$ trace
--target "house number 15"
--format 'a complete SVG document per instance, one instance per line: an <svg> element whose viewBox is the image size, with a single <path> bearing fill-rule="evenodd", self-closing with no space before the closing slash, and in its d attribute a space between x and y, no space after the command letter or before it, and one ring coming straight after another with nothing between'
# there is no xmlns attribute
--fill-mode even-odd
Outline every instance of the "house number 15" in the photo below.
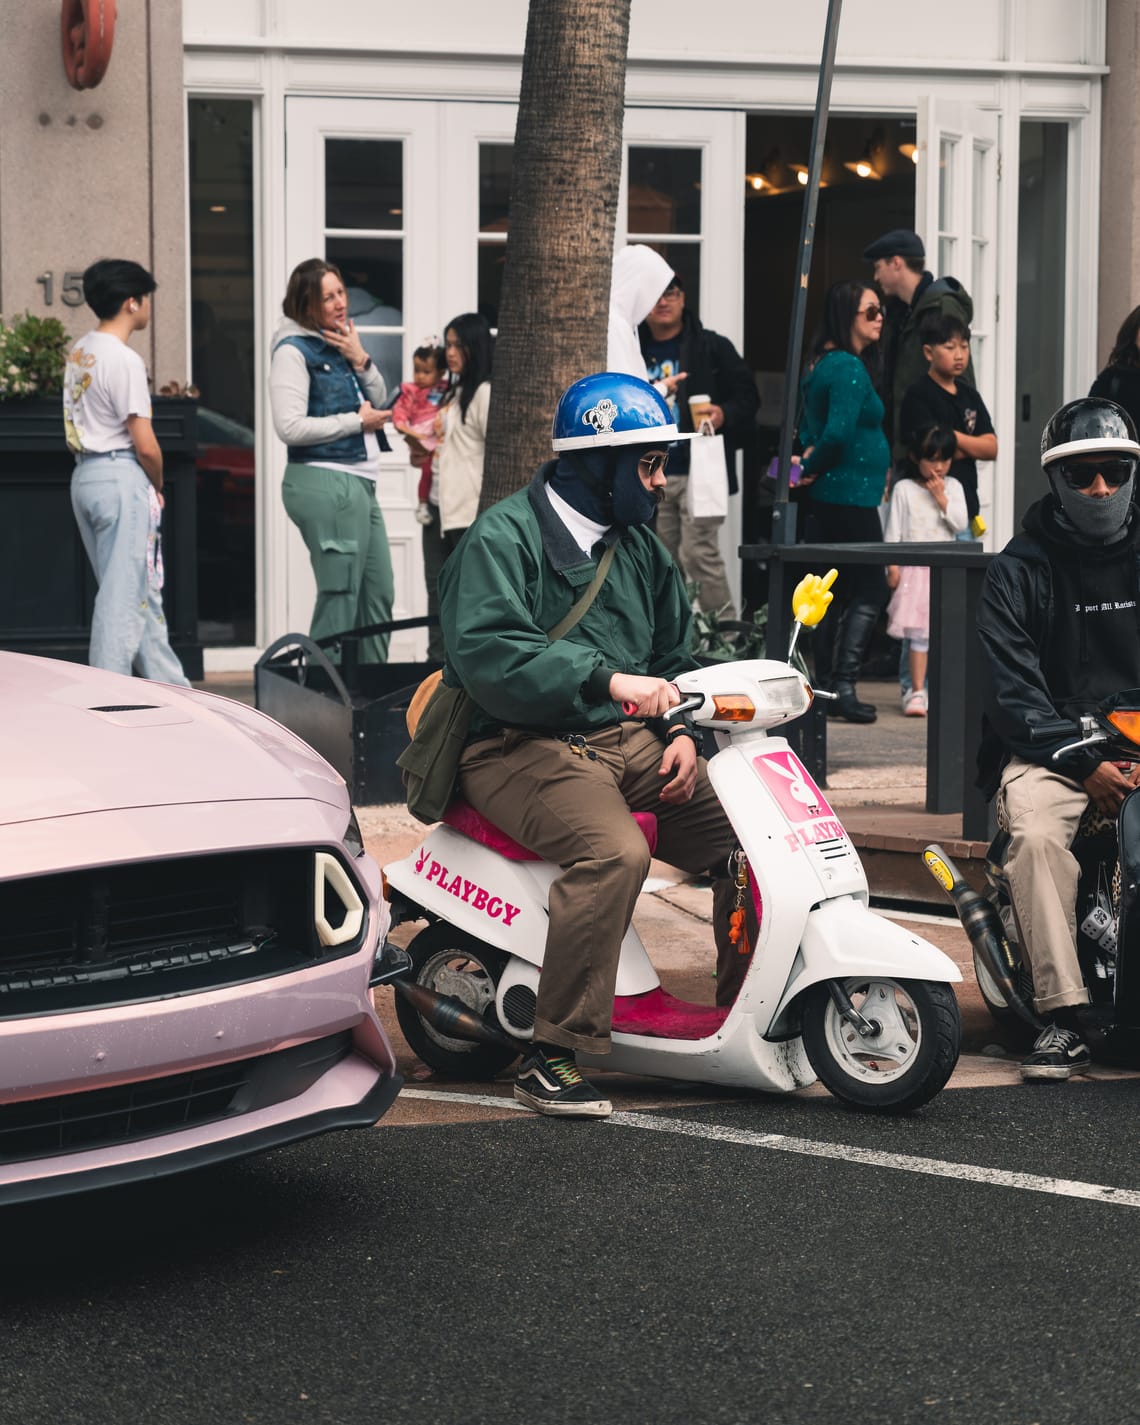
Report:
<svg viewBox="0 0 1140 1425"><path fill-rule="evenodd" d="M75 307L83 304L82 271L66 271L63 275L63 281L60 294L62 302L66 305ZM51 270L40 274L35 280L44 289L44 304L48 306L53 305L54 293L54 274Z"/></svg>

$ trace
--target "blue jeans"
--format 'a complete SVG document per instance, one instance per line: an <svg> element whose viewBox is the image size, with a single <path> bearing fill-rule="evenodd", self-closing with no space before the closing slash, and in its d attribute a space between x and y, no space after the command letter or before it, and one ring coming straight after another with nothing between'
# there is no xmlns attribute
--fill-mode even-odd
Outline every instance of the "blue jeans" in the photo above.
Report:
<svg viewBox="0 0 1140 1425"><path fill-rule="evenodd" d="M143 678L190 687L179 661L170 646L160 590L148 585L147 546L150 518L147 476L131 452L118 451L107 454L81 456L71 481L71 499L81 538L99 585L93 612L89 665L130 676L136 663Z"/></svg>

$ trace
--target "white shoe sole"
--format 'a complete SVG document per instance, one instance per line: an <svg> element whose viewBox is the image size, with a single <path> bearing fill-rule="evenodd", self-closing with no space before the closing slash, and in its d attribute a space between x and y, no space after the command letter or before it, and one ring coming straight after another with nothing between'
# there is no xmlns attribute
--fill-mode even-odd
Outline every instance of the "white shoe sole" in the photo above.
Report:
<svg viewBox="0 0 1140 1425"><path fill-rule="evenodd" d="M559 1116L602 1118L612 1115L612 1105L610 1101L602 1099L575 1103L563 1101L554 1102L538 1098L516 1084L513 1092L516 1100L536 1112L548 1116Z"/></svg>
<svg viewBox="0 0 1140 1425"><path fill-rule="evenodd" d="M1091 1067L1091 1061L1076 1065L1053 1066L1045 1065L1021 1065L1021 1076L1024 1081L1061 1081L1069 1079L1072 1075L1087 1072Z"/></svg>

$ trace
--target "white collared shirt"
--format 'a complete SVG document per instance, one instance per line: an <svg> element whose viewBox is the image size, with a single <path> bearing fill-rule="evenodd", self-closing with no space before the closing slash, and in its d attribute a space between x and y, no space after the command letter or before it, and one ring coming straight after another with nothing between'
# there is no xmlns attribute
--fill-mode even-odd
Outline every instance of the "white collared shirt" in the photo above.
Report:
<svg viewBox="0 0 1140 1425"><path fill-rule="evenodd" d="M553 509L575 541L586 555L590 555L593 548L604 536L611 526L597 523L583 515L552 489L548 482L545 486L546 493Z"/></svg>

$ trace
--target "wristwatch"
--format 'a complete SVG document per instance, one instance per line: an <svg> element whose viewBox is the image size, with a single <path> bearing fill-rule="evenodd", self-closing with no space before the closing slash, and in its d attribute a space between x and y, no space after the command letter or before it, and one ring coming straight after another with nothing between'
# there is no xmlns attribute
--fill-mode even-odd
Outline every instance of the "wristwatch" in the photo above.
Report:
<svg viewBox="0 0 1140 1425"><path fill-rule="evenodd" d="M368 371L373 366L373 362L370 355L366 355L366 361L361 367L357 368L358 374L362 374Z"/></svg>

